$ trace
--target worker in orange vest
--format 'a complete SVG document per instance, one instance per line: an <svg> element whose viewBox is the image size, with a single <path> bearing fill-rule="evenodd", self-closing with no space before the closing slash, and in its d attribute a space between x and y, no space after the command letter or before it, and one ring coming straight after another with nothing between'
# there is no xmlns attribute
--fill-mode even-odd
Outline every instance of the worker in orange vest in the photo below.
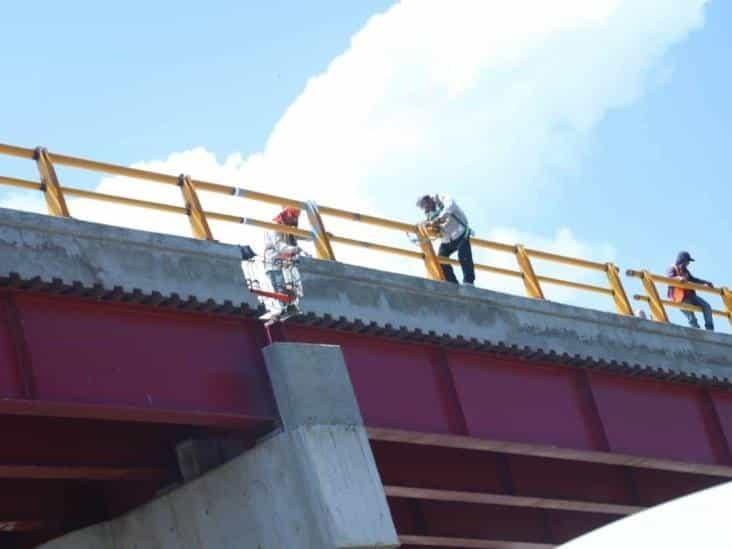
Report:
<svg viewBox="0 0 732 549"><path fill-rule="evenodd" d="M684 303L701 307L703 312L705 323L705 329L714 331L712 311L711 307L707 301L698 296L694 290L686 289L673 286L668 286L668 297L675 303ZM713 283L693 276L688 269L689 263L695 261L687 251L681 251L678 255L675 264L668 270L667 277L685 282L689 282L703 285L713 288ZM700 328L695 313L692 311L682 309L682 313L686 316L690 326L696 328Z"/></svg>

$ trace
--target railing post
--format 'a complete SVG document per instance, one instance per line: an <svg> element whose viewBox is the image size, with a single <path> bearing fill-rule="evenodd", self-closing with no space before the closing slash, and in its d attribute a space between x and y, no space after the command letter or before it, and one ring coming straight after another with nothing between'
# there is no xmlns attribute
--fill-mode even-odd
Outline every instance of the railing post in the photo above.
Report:
<svg viewBox="0 0 732 549"><path fill-rule="evenodd" d="M331 260L335 260L335 256L331 245L329 237L325 229L317 204L313 201L306 201L305 208L312 230L313 238L317 254L320 259Z"/></svg>
<svg viewBox="0 0 732 549"><path fill-rule="evenodd" d="M41 180L41 188L43 191L48 211L51 215L63 217L70 217L70 215L55 169L45 148L37 147L34 152L34 157Z"/></svg>
<svg viewBox="0 0 732 549"><path fill-rule="evenodd" d="M619 275L619 269L614 263L606 263L606 272L610 286L613 292L613 296L618 313L629 316L634 316L634 312L626 293Z"/></svg>
<svg viewBox="0 0 732 549"><path fill-rule="evenodd" d="M514 249L517 261L523 276L523 280L527 294L531 297L539 299L544 299L544 295L537 277L535 273L528 254L523 245L517 244Z"/></svg>
<svg viewBox="0 0 732 549"><path fill-rule="evenodd" d="M196 191L189 176L181 174L178 179L178 185L181 190L185 204L186 210L194 237L199 239L214 240L213 236L204 211L202 207Z"/></svg>
<svg viewBox="0 0 732 549"><path fill-rule="evenodd" d="M659 322L669 323L668 317L654 281L650 272L646 270L640 272L642 282L649 300L649 305L653 319Z"/></svg>
<svg viewBox="0 0 732 549"><path fill-rule="evenodd" d="M433 280L444 281L445 277L444 273L437 255L435 252L431 242L430 236L424 224L420 224L416 225L416 232L418 237L418 241L423 255L426 270L429 278Z"/></svg>
<svg viewBox="0 0 732 549"><path fill-rule="evenodd" d="M721 293L722 299L724 303L728 313L728 320L732 325L732 291L726 287L721 288Z"/></svg>

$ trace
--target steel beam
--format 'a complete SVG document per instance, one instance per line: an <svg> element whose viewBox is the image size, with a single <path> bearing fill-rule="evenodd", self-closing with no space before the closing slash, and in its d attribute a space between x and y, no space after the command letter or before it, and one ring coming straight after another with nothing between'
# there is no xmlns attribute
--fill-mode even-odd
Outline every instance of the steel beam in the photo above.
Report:
<svg viewBox="0 0 732 549"><path fill-rule="evenodd" d="M402 547L419 547L426 546L432 548L494 549L552 549L556 546L552 544L520 542L515 541L495 540L430 536L400 535L399 537Z"/></svg>
<svg viewBox="0 0 732 549"><path fill-rule="evenodd" d="M413 444L467 449L546 458L642 468L732 478L732 466L700 464L615 453L580 450L544 445L485 439L466 436L420 432L374 427L367 427L370 440L398 442Z"/></svg>
<svg viewBox="0 0 732 549"><path fill-rule="evenodd" d="M160 468L105 467L91 466L62 465L46 466L15 464L16 465L0 464L0 479L69 480L103 480L108 481L137 480L149 480L160 479L170 474L168 470Z"/></svg>
<svg viewBox="0 0 732 549"><path fill-rule="evenodd" d="M582 501L508 495L492 493L482 493L397 486L386 485L384 489L387 496L414 499L467 503L497 505L502 506L535 508L619 515L629 515L643 510L645 507L637 506L612 504Z"/></svg>

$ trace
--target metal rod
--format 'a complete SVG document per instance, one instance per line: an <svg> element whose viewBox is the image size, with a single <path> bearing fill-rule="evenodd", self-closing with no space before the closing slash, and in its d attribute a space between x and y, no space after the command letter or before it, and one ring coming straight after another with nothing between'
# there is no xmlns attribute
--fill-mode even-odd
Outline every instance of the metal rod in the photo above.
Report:
<svg viewBox="0 0 732 549"><path fill-rule="evenodd" d="M702 285L694 283L680 281L676 279L650 273L646 271L638 271L629 269L625 271L627 276L639 278L643 278L645 272L652 281L684 289L700 291L722 296L722 291L718 288L712 288Z"/></svg>
<svg viewBox="0 0 732 549"><path fill-rule="evenodd" d="M667 300L661 300L661 303L666 306L682 309L694 312L702 312L702 308L697 306L685 303L678 303ZM732 313L720 310L712 309L712 313L717 316L728 318L732 318ZM637 294L633 296L634 300L650 303L651 299L647 296Z"/></svg>
<svg viewBox="0 0 732 549"><path fill-rule="evenodd" d="M452 261L443 261L434 250L427 227L423 222L416 226L418 243L422 251L424 265L428 276L431 280L445 281L445 275L441 263L448 263Z"/></svg>
<svg viewBox="0 0 732 549"><path fill-rule="evenodd" d="M606 272L606 264L602 263L575 258L528 248L527 247L526 253L533 258L540 259L562 264L580 267L601 272Z"/></svg>
<svg viewBox="0 0 732 549"><path fill-rule="evenodd" d="M16 157L21 158L32 160L34 159L34 149L24 148L11 145L5 144L0 143L0 154L3 154Z"/></svg>
<svg viewBox="0 0 732 549"><path fill-rule="evenodd" d="M326 206L319 206L321 215L331 216L353 221L411 233L416 235L416 229L415 225L387 219L334 208Z"/></svg>
<svg viewBox="0 0 732 549"><path fill-rule="evenodd" d="M53 164L47 151L45 148L39 147L34 150L34 158L41 179L44 196L49 214L61 217L70 217L70 213Z"/></svg>
<svg viewBox="0 0 732 549"><path fill-rule="evenodd" d="M385 245L367 242L335 235L331 233L328 233L329 237L332 242L357 247L388 253L421 260L423 259L423 254L409 250Z"/></svg>
<svg viewBox="0 0 732 549"><path fill-rule="evenodd" d="M497 242L471 237L470 242L477 247L514 254L515 252L515 246Z"/></svg>
<svg viewBox="0 0 732 549"><path fill-rule="evenodd" d="M544 295L541 286L534 270L530 259L526 251L522 245L515 245L515 254L519 267L523 274L523 279L527 295L530 297L538 299L544 299Z"/></svg>
<svg viewBox="0 0 732 549"><path fill-rule="evenodd" d="M606 274L610 285L612 289L612 293L618 313L627 316L634 316L634 312L629 300L621 279L619 269L614 263L606 263Z"/></svg>
<svg viewBox="0 0 732 549"><path fill-rule="evenodd" d="M290 234L305 240L312 240L312 234L308 231L299 228L286 225L269 222L247 217L242 217L226 214L216 212L206 211L206 214L209 220L214 220L238 224L242 224L263 229Z"/></svg>
<svg viewBox="0 0 732 549"><path fill-rule="evenodd" d="M650 308L652 317L657 321L667 323L669 322L668 316L664 307L663 302L658 292L655 284L649 272L647 271L641 271L641 280L649 300Z"/></svg>
<svg viewBox="0 0 732 549"><path fill-rule="evenodd" d="M214 240L212 233L207 220L206 215L202 207L196 191L189 176L183 174L179 176L178 182L185 204L186 210L194 237L199 239L208 240Z"/></svg>
<svg viewBox="0 0 732 549"><path fill-rule="evenodd" d="M3 176L0 176L0 184L22 188L34 190L41 190L43 185L39 182L16 178Z"/></svg>
<svg viewBox="0 0 732 549"><path fill-rule="evenodd" d="M335 260L335 255L332 248L328 234L324 226L317 204L313 201L309 201L305 203L305 208L312 231L313 239L318 257L325 260Z"/></svg>
<svg viewBox="0 0 732 549"><path fill-rule="evenodd" d="M589 284L570 281L538 275L537 278L540 282L576 289L578 289L610 296L612 297L614 293L611 289Z"/></svg>
<svg viewBox="0 0 732 549"><path fill-rule="evenodd" d="M73 196L106 202L119 204L134 207L139 207L171 213L180 214L186 214L186 209L183 207L131 198L122 197L111 195L69 187L61 187L67 196Z"/></svg>
<svg viewBox="0 0 732 549"><path fill-rule="evenodd" d="M92 171L127 177L135 179L147 180L170 185L177 185L178 177L134 168L125 167L112 164L95 161L53 153L49 153L53 162L59 165Z"/></svg>

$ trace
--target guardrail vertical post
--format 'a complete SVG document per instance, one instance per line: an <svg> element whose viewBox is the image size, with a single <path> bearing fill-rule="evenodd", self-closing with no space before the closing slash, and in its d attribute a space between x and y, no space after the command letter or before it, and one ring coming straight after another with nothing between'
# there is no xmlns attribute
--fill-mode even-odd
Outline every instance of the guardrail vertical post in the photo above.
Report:
<svg viewBox="0 0 732 549"><path fill-rule="evenodd" d="M532 265L529 256L524 247L525 246L519 244L515 246L515 253L518 264L523 275L523 280L527 294L531 297L539 299L544 299L544 295L539 282Z"/></svg>
<svg viewBox="0 0 732 549"><path fill-rule="evenodd" d="M181 190L185 204L186 210L194 237L199 239L214 240L210 227L194 186L191 179L188 175L181 174L178 179L178 185Z"/></svg>
<svg viewBox="0 0 732 549"><path fill-rule="evenodd" d="M70 215L56 172L46 149L41 147L37 147L34 152L34 157L41 180L41 190L43 190L48 211L51 215L65 217L70 217Z"/></svg>
<svg viewBox="0 0 732 549"><path fill-rule="evenodd" d="M629 316L634 316L634 312L626 293L619 275L619 269L614 263L606 263L606 272L610 286L613 292L613 296L618 313Z"/></svg>
<svg viewBox="0 0 732 549"><path fill-rule="evenodd" d="M649 303L651 314L654 320L661 322L668 323L669 321L666 311L657 290L657 288L650 272L646 270L640 272L642 282L649 300Z"/></svg>
<svg viewBox="0 0 732 549"><path fill-rule="evenodd" d="M721 294L722 298L727 310L728 314L728 320L732 325L732 291L726 287L722 287L721 290Z"/></svg>
<svg viewBox="0 0 732 549"><path fill-rule="evenodd" d="M331 260L335 260L335 256L333 251L327 231L325 229L317 204L313 201L306 201L305 208L312 230L313 238L317 254L320 259Z"/></svg>
<svg viewBox="0 0 732 549"><path fill-rule="evenodd" d="M421 250L423 255L425 267L429 278L433 280L444 281L445 277L444 273L437 255L434 250L429 234L426 228L423 224L418 224L416 227L416 232Z"/></svg>

